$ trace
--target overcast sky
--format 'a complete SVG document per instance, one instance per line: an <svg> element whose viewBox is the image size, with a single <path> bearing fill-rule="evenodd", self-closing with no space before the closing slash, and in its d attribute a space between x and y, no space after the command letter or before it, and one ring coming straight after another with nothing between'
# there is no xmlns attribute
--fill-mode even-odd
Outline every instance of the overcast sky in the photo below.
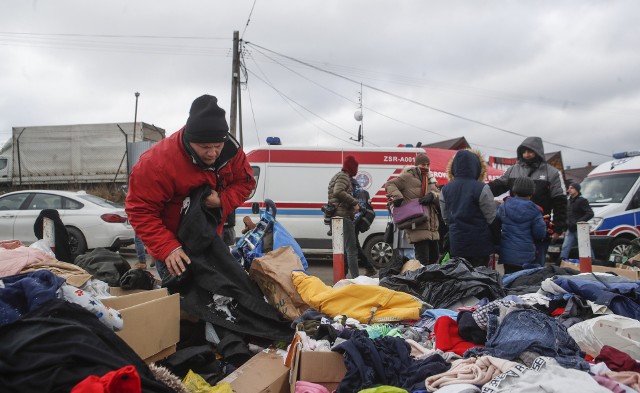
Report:
<svg viewBox="0 0 640 393"><path fill-rule="evenodd" d="M395 146L401 143L430 143L462 136L485 154L512 157L525 136L542 136L547 152L562 150L564 163L573 167L606 161L612 152L640 149L640 1L569 1L289 0L171 1L133 0L2 0L0 22L0 143L11 136L11 127L72 124L133 122L135 111L135 91L140 92L137 119L164 128L169 135L184 126L192 100L205 93L217 96L222 107L229 113L231 94L232 37L235 29L242 35L247 82L242 91L243 137L246 151L264 144L267 136L279 136L286 146L354 146L359 123L355 119L361 88L365 146Z"/></svg>

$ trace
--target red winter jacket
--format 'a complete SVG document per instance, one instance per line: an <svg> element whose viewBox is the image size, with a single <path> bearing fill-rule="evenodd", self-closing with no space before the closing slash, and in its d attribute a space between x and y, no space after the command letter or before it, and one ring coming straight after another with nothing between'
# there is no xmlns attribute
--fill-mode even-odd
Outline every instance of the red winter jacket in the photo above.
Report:
<svg viewBox="0 0 640 393"><path fill-rule="evenodd" d="M141 156L139 161L132 169L126 201L126 210L129 220L137 235L142 240L150 254L156 259L164 261L171 252L181 246L176 237L180 219L180 213L184 200L192 190L204 184L208 184L219 193L222 204L222 219L217 229L220 234L228 214L234 210L247 200L255 185L252 169L237 141L231 137L226 143L216 164L218 168L217 173L212 169L203 169L196 165L181 141L184 128L155 145Z"/></svg>

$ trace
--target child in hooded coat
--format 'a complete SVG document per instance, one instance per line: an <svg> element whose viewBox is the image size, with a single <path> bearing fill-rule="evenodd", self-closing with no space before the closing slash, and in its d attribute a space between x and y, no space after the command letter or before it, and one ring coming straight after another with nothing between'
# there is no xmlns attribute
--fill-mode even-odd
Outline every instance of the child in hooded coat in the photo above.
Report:
<svg viewBox="0 0 640 393"><path fill-rule="evenodd" d="M500 253L499 263L504 265L505 274L530 268L538 267L536 251L546 235L546 227L540 207L530 200L536 187L533 180L527 177L520 177L514 181L511 191L514 197L509 197L498 207L497 218L502 222Z"/></svg>

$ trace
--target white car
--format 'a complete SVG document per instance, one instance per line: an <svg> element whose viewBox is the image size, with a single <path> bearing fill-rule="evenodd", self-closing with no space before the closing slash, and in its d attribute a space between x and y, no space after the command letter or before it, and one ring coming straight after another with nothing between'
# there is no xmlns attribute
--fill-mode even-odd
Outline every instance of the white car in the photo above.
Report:
<svg viewBox="0 0 640 393"><path fill-rule="evenodd" d="M76 192L49 190L27 190L8 193L0 196L0 240L9 240L14 239L22 241L26 246L37 240L34 231L34 224L42 209L56 209L69 234L71 254L75 256L85 253L89 249L103 247L116 251L121 247L133 244L134 232L127 219L123 205L80 191Z"/></svg>

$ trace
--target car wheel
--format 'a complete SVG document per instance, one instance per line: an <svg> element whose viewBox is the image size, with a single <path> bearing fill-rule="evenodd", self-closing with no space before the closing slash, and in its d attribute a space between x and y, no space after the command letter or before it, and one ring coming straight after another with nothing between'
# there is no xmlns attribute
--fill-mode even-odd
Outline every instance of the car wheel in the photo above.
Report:
<svg viewBox="0 0 640 393"><path fill-rule="evenodd" d="M80 230L76 228L72 227L67 227L67 231L69 236L70 252L74 258L79 255L84 254L87 250L87 244L84 236Z"/></svg>
<svg viewBox="0 0 640 393"><path fill-rule="evenodd" d="M380 268L384 267L389 264L391 260L393 252L392 246L385 242L384 241L384 236L382 234L371 237L364 246L363 251L365 255L369 260L376 268Z"/></svg>
<svg viewBox="0 0 640 393"><path fill-rule="evenodd" d="M624 255L625 251L629 248L631 244L631 240L624 238L619 238L612 241L612 242L610 246L610 254L619 255Z"/></svg>

